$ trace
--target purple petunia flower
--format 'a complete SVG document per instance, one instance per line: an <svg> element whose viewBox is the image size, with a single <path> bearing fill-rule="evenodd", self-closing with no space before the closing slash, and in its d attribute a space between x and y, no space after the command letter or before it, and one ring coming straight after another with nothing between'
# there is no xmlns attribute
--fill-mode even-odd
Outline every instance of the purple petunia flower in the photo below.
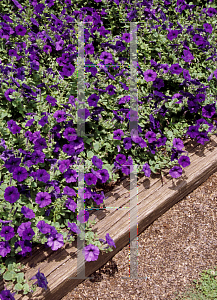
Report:
<svg viewBox="0 0 217 300"><path fill-rule="evenodd" d="M150 69L148 70L143 73L144 77L144 78L147 82L154 81L157 77L157 73Z"/></svg>
<svg viewBox="0 0 217 300"><path fill-rule="evenodd" d="M118 129L114 131L113 134L114 134L113 139L121 140L121 137L124 136L124 132L120 129Z"/></svg>
<svg viewBox="0 0 217 300"><path fill-rule="evenodd" d="M39 151L43 149L47 148L47 144L45 139L43 138L38 138L33 142L35 143L34 148L34 150L39 150Z"/></svg>
<svg viewBox="0 0 217 300"><path fill-rule="evenodd" d="M105 183L109 178L109 174L107 170L105 169L101 169L103 170L99 170L98 169L97 174L102 183Z"/></svg>
<svg viewBox="0 0 217 300"><path fill-rule="evenodd" d="M205 31L209 33L212 33L213 28L212 27L210 24L206 23L204 23L203 26Z"/></svg>
<svg viewBox="0 0 217 300"><path fill-rule="evenodd" d="M48 95L46 98L46 99L52 106L56 106L56 104L57 100L55 98Z"/></svg>
<svg viewBox="0 0 217 300"><path fill-rule="evenodd" d="M46 234L50 232L50 225L44 222L46 221L42 220L38 222L36 226L40 231L41 233Z"/></svg>
<svg viewBox="0 0 217 300"><path fill-rule="evenodd" d="M104 198L102 194L94 193L92 196L93 200L95 201L97 205L99 205L104 202L103 201Z"/></svg>
<svg viewBox="0 0 217 300"><path fill-rule="evenodd" d="M169 32L167 36L167 37L170 41L176 38L177 38L178 34L179 34L178 30L169 30Z"/></svg>
<svg viewBox="0 0 217 300"><path fill-rule="evenodd" d="M35 214L32 209L29 208L25 206L24 205L21 209L21 213L24 213L22 214L26 217L24 218L29 218L30 219L35 218Z"/></svg>
<svg viewBox="0 0 217 300"><path fill-rule="evenodd" d="M39 207L42 208L50 204L51 202L51 195L49 193L45 192L41 192L37 193L35 200L36 203L39 204Z"/></svg>
<svg viewBox="0 0 217 300"><path fill-rule="evenodd" d="M183 70L181 66L178 64L172 64L170 68L170 70L172 74L176 74L179 75L182 71Z"/></svg>
<svg viewBox="0 0 217 300"><path fill-rule="evenodd" d="M149 131L145 134L145 138L148 139L148 142L151 143L155 141L156 141L156 134L154 132L150 131Z"/></svg>
<svg viewBox="0 0 217 300"><path fill-rule="evenodd" d="M67 203L66 201L65 205L70 211L76 212L75 211L77 207L77 205L73 199L69 198L68 197Z"/></svg>
<svg viewBox="0 0 217 300"><path fill-rule="evenodd" d="M13 179L19 181L17 182L22 182L24 180L28 177L28 171L23 167L16 167L13 172Z"/></svg>
<svg viewBox="0 0 217 300"><path fill-rule="evenodd" d="M43 116L38 122L38 124L42 126L43 128L45 125L46 123L47 125L48 121L48 116Z"/></svg>
<svg viewBox="0 0 217 300"><path fill-rule="evenodd" d="M179 164L184 168L190 165L190 158L187 156L181 156L178 161Z"/></svg>
<svg viewBox="0 0 217 300"><path fill-rule="evenodd" d="M10 88L8 89L7 90L4 94L7 100L11 102L12 101L14 100L12 99L8 96L13 94L14 91L15 93L15 90L11 88Z"/></svg>
<svg viewBox="0 0 217 300"><path fill-rule="evenodd" d="M36 284L40 287L45 289L46 290L47 290L47 286L48 282L44 274L39 272L40 267L38 270L38 273L31 278L30 280L38 279L37 280L34 284Z"/></svg>
<svg viewBox="0 0 217 300"><path fill-rule="evenodd" d="M72 231L78 234L80 234L81 231L80 230L76 224L76 223L73 222L73 223L68 222L68 226L70 229Z"/></svg>
<svg viewBox="0 0 217 300"><path fill-rule="evenodd" d="M6 188L5 191L4 196L5 200L12 204L16 202L19 198L20 197L20 193L19 193L17 188L13 186L10 187L10 186Z"/></svg>
<svg viewBox="0 0 217 300"><path fill-rule="evenodd" d="M147 163L143 165L143 169L142 170L144 173L146 177L150 177L151 171L150 167L149 167L148 163Z"/></svg>
<svg viewBox="0 0 217 300"><path fill-rule="evenodd" d="M84 223L88 221L89 217L89 212L85 210L81 210L77 216L77 220L81 223Z"/></svg>
<svg viewBox="0 0 217 300"><path fill-rule="evenodd" d="M92 184L96 185L97 179L97 178L94 174L90 173L88 173L84 175L85 180L87 184L88 185L92 185Z"/></svg>
<svg viewBox="0 0 217 300"><path fill-rule="evenodd" d="M83 248L82 252L84 256L86 261L96 261L98 258L100 251L98 247L93 245L94 244L89 244L89 245Z"/></svg>
<svg viewBox="0 0 217 300"><path fill-rule="evenodd" d="M106 92L111 96L115 94L114 88L115 90L116 88L116 87L112 85L108 85L106 88Z"/></svg>
<svg viewBox="0 0 217 300"><path fill-rule="evenodd" d="M106 52L102 52L100 56L100 59L103 60L104 60L104 64L108 64L113 62L112 55L111 53Z"/></svg>
<svg viewBox="0 0 217 300"><path fill-rule="evenodd" d="M123 139L124 147L127 151L128 150L132 147L131 138L126 137L126 138Z"/></svg>
<svg viewBox="0 0 217 300"><path fill-rule="evenodd" d="M122 36L122 40L123 40L128 43L130 43L130 40L131 42L133 38L132 34L128 33L124 33Z"/></svg>
<svg viewBox="0 0 217 300"><path fill-rule="evenodd" d="M14 229L13 227L9 226L3 226L1 231L0 234L1 237L5 238L6 242L7 241L14 237L15 234Z"/></svg>
<svg viewBox="0 0 217 300"><path fill-rule="evenodd" d="M126 161L126 156L123 154L118 154L115 159L120 165L124 164Z"/></svg>
<svg viewBox="0 0 217 300"><path fill-rule="evenodd" d="M195 34L193 37L193 42L194 40L195 44L199 46L203 44L204 42L204 38L198 34Z"/></svg>
<svg viewBox="0 0 217 300"><path fill-rule="evenodd" d="M65 111L60 110L56 111L53 115L53 116L56 120L58 123L65 121L67 117L66 118L66 114Z"/></svg>
<svg viewBox="0 0 217 300"><path fill-rule="evenodd" d="M44 169L40 169L35 172L35 177L36 175L38 180L43 182L45 183L49 182L47 181L50 180L50 174Z"/></svg>
<svg viewBox="0 0 217 300"><path fill-rule="evenodd" d="M11 300L15 300L14 296L16 293L17 292L11 293L10 290L4 289L6 290L2 290L0 293L0 299L2 300L6 300L10 299Z"/></svg>
<svg viewBox="0 0 217 300"><path fill-rule="evenodd" d="M25 35L27 30L26 29L26 28L21 25L17 25L15 28L15 31L17 35L24 36Z"/></svg>
<svg viewBox="0 0 217 300"><path fill-rule="evenodd" d="M92 106L97 107L97 104L99 100L99 96L95 94L93 94L87 99L89 106Z"/></svg>
<svg viewBox="0 0 217 300"><path fill-rule="evenodd" d="M8 241L3 241L5 242L0 242L0 256L4 257L11 252L11 248Z"/></svg>
<svg viewBox="0 0 217 300"><path fill-rule="evenodd" d="M169 174L172 176L170 177L176 178L180 177L182 174L182 168L178 166L175 166L171 168L169 172Z"/></svg>
<svg viewBox="0 0 217 300"><path fill-rule="evenodd" d="M101 170L102 168L103 163L101 159L96 156L93 156L92 158L92 162L97 168Z"/></svg>
<svg viewBox="0 0 217 300"><path fill-rule="evenodd" d="M63 133L63 135L69 142L77 139L77 135L75 129L73 128L66 128L66 129Z"/></svg>
<svg viewBox="0 0 217 300"><path fill-rule="evenodd" d="M177 149L178 150L182 150L182 149L184 146L183 141L179 138L174 138L173 141L173 147Z"/></svg>
<svg viewBox="0 0 217 300"><path fill-rule="evenodd" d="M107 244L112 247L113 245L116 249L116 246L113 239L109 236L109 233L107 233L105 237L106 239Z"/></svg>
<svg viewBox="0 0 217 300"><path fill-rule="evenodd" d="M182 59L186 62L191 62L192 59L193 61L194 57L189 50L183 50L184 56L182 56Z"/></svg>
<svg viewBox="0 0 217 300"><path fill-rule="evenodd" d="M90 116L90 114L89 110L85 108L86 109L78 109L77 113L78 117L79 117L85 120Z"/></svg>
<svg viewBox="0 0 217 300"><path fill-rule="evenodd" d="M40 163L44 163L45 154L41 151L39 150L37 150L32 153L32 157L34 164L38 165L36 164Z"/></svg>
<svg viewBox="0 0 217 300"><path fill-rule="evenodd" d="M215 103L211 104L208 104L202 108L202 115L203 117L212 118L213 116L213 114L214 116L216 112Z"/></svg>
<svg viewBox="0 0 217 300"><path fill-rule="evenodd" d="M68 169L64 174L64 178L65 178L67 183L76 182L77 180L78 175L76 171L77 170Z"/></svg>
<svg viewBox="0 0 217 300"><path fill-rule="evenodd" d="M63 236L61 233L56 233L58 234L52 234L52 235L48 237L47 245L54 251L58 250L60 248L64 245Z"/></svg>

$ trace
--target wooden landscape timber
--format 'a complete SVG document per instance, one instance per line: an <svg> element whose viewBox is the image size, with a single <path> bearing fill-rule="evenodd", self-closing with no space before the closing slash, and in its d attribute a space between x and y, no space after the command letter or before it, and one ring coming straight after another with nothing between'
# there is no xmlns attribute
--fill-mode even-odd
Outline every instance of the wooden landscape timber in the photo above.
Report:
<svg viewBox="0 0 217 300"><path fill-rule="evenodd" d="M165 181L162 185L162 180L160 175L152 175L148 178L144 176L140 176L138 180L138 215L137 219L138 227L138 234L144 231L151 223L168 210L176 203L182 199L204 182L211 175L217 171L217 138L214 134L204 146L188 139L184 141L184 150L188 151L191 163L188 167L184 168L182 176L176 179L168 175L169 169L163 172L168 174L164 176ZM65 245L55 252L41 244L33 249L31 256L18 260L26 266L25 278L29 279L36 274L39 268L41 273L44 273L48 281L48 288L46 291L39 286L34 294L25 295L19 294L15 294L15 299L59 300L62 298L80 283L84 280L82 279L71 279L67 277L77 277L77 258L76 251L77 241ZM105 207L118 207L121 209L112 208L104 210L93 211L90 215L91 220L97 217L97 223L93 226L99 237L104 239L107 232L114 240L116 247L113 252L100 254L97 261L93 262L86 262L85 266L86 278L102 266L124 247L129 243L129 233L130 191L130 179L127 177L106 194ZM1 282L1 290L3 287L3 282ZM123 209L120 207L129 207Z"/></svg>

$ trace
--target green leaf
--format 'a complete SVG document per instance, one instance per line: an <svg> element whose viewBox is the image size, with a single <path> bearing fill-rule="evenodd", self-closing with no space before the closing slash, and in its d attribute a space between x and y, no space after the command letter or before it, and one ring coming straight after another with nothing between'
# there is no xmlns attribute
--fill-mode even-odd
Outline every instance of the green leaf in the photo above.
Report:
<svg viewBox="0 0 217 300"><path fill-rule="evenodd" d="M30 290L30 288L28 284L26 282L23 286L24 294L27 294Z"/></svg>
<svg viewBox="0 0 217 300"><path fill-rule="evenodd" d="M91 151L88 151L87 156L90 160L94 155L95 154Z"/></svg>
<svg viewBox="0 0 217 300"><path fill-rule="evenodd" d="M15 278L16 274L14 271L8 271L3 275L3 279L6 280L11 280Z"/></svg>
<svg viewBox="0 0 217 300"><path fill-rule="evenodd" d="M23 289L23 285L19 283L17 283L14 287L15 290L17 291L21 291Z"/></svg>
<svg viewBox="0 0 217 300"><path fill-rule="evenodd" d="M16 274L17 280L17 282L20 283L24 282L25 278L24 280L24 273L20 272L22 273L18 273Z"/></svg>
<svg viewBox="0 0 217 300"><path fill-rule="evenodd" d="M0 272L1 276L3 274L6 269L7 268L3 265L1 265Z"/></svg>
<svg viewBox="0 0 217 300"><path fill-rule="evenodd" d="M98 152L98 151L100 147L100 143L99 142L95 142L93 145L95 151Z"/></svg>

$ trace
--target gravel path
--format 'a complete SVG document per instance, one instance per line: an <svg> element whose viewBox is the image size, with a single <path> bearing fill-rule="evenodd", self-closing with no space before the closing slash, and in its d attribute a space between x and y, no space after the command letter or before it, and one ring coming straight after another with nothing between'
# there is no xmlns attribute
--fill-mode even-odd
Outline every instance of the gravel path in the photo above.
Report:
<svg viewBox="0 0 217 300"><path fill-rule="evenodd" d="M149 300L176 299L178 292L184 292L192 282L193 279L200 279L199 273L206 269L213 269L217 264L217 235L216 231L217 209L217 172L211 176L200 186L174 206L150 225L147 229L138 236L138 276L148 278L146 279L122 279L122 276L129 277L129 245L125 247L119 252L99 270L92 274L95 278L90 280L88 278L61 299L63 300L80 299L98 300L105 299L144 299Z"/></svg>

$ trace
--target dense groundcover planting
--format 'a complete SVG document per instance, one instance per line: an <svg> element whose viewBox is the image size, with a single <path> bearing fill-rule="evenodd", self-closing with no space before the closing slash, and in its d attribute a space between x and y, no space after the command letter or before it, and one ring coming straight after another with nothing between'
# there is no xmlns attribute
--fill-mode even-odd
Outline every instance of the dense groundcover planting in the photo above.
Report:
<svg viewBox="0 0 217 300"><path fill-rule="evenodd" d="M49 283L43 273L38 272L32 279L37 279L33 286L26 282L22 270L23 266L15 262L21 256L31 255L32 247L38 243L43 244L55 251L75 239L84 223L86 228L84 255L86 261L97 260L100 251L111 251L115 245L108 232L104 240L99 239L91 230L91 224L88 219L90 210L101 206L105 198L104 192L98 193L96 187L104 187L108 183L130 174L133 170L134 166L138 164L138 173L150 177L151 172L163 174L163 170L169 170L170 177L177 178L181 176L184 168L190 164L188 153L182 150L184 139L190 138L203 145L211 135L216 133L216 81L217 77L216 30L216 19L217 11L215 2L209 1L201 6L192 2L179 1L145 1L141 2L96 0L88 2L67 0L63 1L48 0L42 1L13 1L2 0L0 4L0 68L1 72L0 93L0 178L0 219L1 223L0 240L0 260L1 274L6 282L13 282L11 289L5 288L0 294L0 299L13 299L16 292L33 292L37 285L46 289ZM130 77L130 22L137 22L137 71L138 113L130 107L129 81ZM78 25L84 22L85 91L84 108L78 109L77 87ZM78 165L83 165L85 174L84 181L86 187L82 190L78 188L79 177L77 169ZM78 117L85 121L85 136L78 136L76 131ZM79 210L76 203L78 195L85 200L85 210ZM129 129L130 121L138 124L138 131Z"/></svg>

